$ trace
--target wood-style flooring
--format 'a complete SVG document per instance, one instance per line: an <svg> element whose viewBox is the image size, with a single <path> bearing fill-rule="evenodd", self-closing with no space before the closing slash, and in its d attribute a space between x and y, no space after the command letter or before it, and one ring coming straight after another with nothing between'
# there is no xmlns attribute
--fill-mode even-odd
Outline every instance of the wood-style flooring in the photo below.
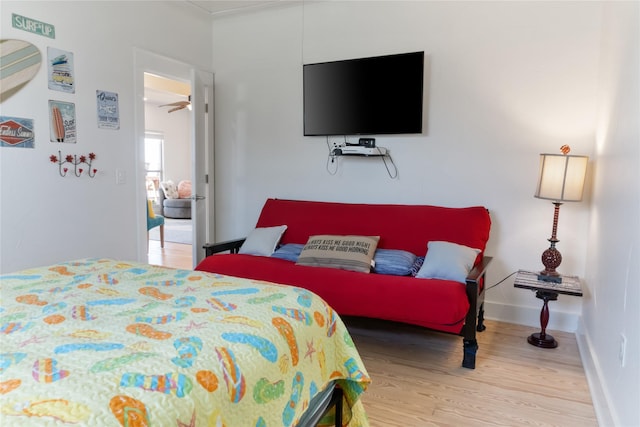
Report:
<svg viewBox="0 0 640 427"><path fill-rule="evenodd" d="M598 426L575 336L569 333L548 330L560 343L557 349L542 349L527 344L526 337L533 332L539 332L536 328L486 320L487 329L478 335L479 347L475 370L462 368L462 337L426 330L422 328L376 320L356 318L343 318L349 330L372 380L362 399L372 427L475 426L548 426L577 427ZM163 250L158 242L150 241L149 263L179 268L191 269L191 246L166 242Z"/></svg>
<svg viewBox="0 0 640 427"><path fill-rule="evenodd" d="M193 269L192 256L192 247L191 245L168 242L164 242L164 248L161 248L159 241L153 240L149 240L148 255L148 263L151 264L183 269Z"/></svg>
<svg viewBox="0 0 640 427"><path fill-rule="evenodd" d="M372 379L372 384L362 399L372 426L597 426L593 405L574 334L549 331L560 343L557 349L541 349L527 343L526 338L536 328L486 320L487 329L478 335L479 347L475 370L462 368L462 338L410 326L375 320L344 318L348 328Z"/></svg>

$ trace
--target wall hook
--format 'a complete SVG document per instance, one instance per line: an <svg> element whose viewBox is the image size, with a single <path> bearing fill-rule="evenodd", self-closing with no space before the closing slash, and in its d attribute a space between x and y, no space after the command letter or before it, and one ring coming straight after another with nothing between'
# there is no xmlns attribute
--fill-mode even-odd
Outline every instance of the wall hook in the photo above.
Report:
<svg viewBox="0 0 640 427"><path fill-rule="evenodd" d="M60 176L65 177L69 171L69 167L64 167L62 166L68 163L73 165L73 172L76 177L80 177L85 170L82 164L88 165L87 174L90 178L94 178L98 170L92 167L92 163L96 156L94 153L89 153L88 156L82 155L79 156L75 155L66 155L63 160L60 150L57 156L52 154L49 158L52 163L57 163L59 166L59 172Z"/></svg>

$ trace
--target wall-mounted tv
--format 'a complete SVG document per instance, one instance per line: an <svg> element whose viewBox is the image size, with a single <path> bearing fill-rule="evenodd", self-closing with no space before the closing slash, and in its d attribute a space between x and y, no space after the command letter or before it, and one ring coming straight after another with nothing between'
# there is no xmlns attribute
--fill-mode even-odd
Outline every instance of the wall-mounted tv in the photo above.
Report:
<svg viewBox="0 0 640 427"><path fill-rule="evenodd" d="M304 129L304 136L399 134L413 134L422 132L424 63L424 51L320 63L307 64L303 65Z"/></svg>

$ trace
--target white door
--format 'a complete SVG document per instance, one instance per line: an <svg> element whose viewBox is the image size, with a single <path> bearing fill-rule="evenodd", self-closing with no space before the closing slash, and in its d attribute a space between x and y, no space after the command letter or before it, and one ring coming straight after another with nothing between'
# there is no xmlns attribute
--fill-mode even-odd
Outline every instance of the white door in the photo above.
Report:
<svg viewBox="0 0 640 427"><path fill-rule="evenodd" d="M214 128L213 112L214 98L214 74L193 69L192 74L193 135L192 165L193 163L192 190L193 194L192 207L193 234L192 257L195 266L205 257L203 246L206 242L215 242L214 231L214 184L213 180L214 150Z"/></svg>

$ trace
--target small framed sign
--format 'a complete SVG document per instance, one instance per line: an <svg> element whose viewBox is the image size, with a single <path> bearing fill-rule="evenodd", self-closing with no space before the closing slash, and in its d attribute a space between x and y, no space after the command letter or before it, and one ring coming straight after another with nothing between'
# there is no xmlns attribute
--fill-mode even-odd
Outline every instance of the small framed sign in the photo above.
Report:
<svg viewBox="0 0 640 427"><path fill-rule="evenodd" d="M0 147L10 147L31 148L35 148L34 139L35 141L34 124L33 119L12 117L4 116L0 116Z"/></svg>
<svg viewBox="0 0 640 427"><path fill-rule="evenodd" d="M50 126L50 141L53 142L76 143L76 119L75 104L73 103L51 100L49 100Z"/></svg>
<svg viewBox="0 0 640 427"><path fill-rule="evenodd" d="M118 94L113 92L109 92L100 90L96 90L97 112L98 128L115 130L119 129L119 117Z"/></svg>
<svg viewBox="0 0 640 427"><path fill-rule="evenodd" d="M73 53L50 47L47 48L48 58L48 89L71 93L75 93L75 84L74 61Z"/></svg>

